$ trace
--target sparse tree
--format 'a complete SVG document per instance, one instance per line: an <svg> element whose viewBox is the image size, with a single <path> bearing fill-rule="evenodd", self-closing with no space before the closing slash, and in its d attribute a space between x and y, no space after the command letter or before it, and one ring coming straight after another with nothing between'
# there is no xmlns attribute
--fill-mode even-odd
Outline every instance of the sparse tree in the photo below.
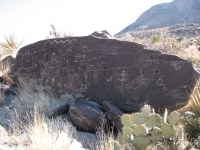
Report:
<svg viewBox="0 0 200 150"><path fill-rule="evenodd" d="M48 36L45 38L63 38L73 36L73 33L69 32L68 35L66 32L62 33L61 31L57 31L55 26L56 25L52 24L50 26L52 30L50 32L50 36L52 37L48 37Z"/></svg>

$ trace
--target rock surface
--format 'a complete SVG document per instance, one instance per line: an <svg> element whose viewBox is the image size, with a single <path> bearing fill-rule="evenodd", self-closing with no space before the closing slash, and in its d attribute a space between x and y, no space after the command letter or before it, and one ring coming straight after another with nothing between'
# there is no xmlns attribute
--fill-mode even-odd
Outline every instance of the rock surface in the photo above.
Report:
<svg viewBox="0 0 200 150"><path fill-rule="evenodd" d="M15 60L11 65L12 66L10 75L16 78L19 77L24 77L30 80L30 78L36 80L48 90L55 94L60 95L67 93L74 95L80 93L101 105L103 101L109 101L121 110L126 112L139 110L142 105L146 103L150 105L154 108L162 108L174 106L177 104L187 103L190 93L188 93L194 86L199 76L191 63L176 56L166 54L156 51L143 49L143 45L131 42L120 41L113 39L106 39L96 38L92 36L87 36L85 37L71 37L59 39L50 39L38 42L27 46L20 49Z"/></svg>
<svg viewBox="0 0 200 150"><path fill-rule="evenodd" d="M116 38L112 36L105 30L101 31L96 31L91 34L92 36L100 38L109 39L116 39Z"/></svg>
<svg viewBox="0 0 200 150"><path fill-rule="evenodd" d="M196 23L200 23L200 0L175 0L172 2L168 3L164 3L153 6L149 9L140 15L138 19L133 23L128 26L118 33L116 34L118 35L125 32L136 30L149 29L158 28L175 25L176 24L185 24Z"/></svg>
<svg viewBox="0 0 200 150"><path fill-rule="evenodd" d="M104 111L102 107L96 103L91 101L82 100L78 100L72 105L69 111L69 113L72 123L79 128L89 131L93 132L97 130L97 129L101 127L102 123L102 119L106 120L105 119L104 116Z"/></svg>
<svg viewBox="0 0 200 150"><path fill-rule="evenodd" d="M12 129L13 122L13 118L11 114L11 112L8 107L4 106L0 107L0 125L1 125L6 129Z"/></svg>
<svg viewBox="0 0 200 150"><path fill-rule="evenodd" d="M60 105L53 108L49 111L46 113L46 115L48 118L55 117L59 115L61 115L67 113L69 110L69 106L68 102L67 102L60 104Z"/></svg>
<svg viewBox="0 0 200 150"><path fill-rule="evenodd" d="M123 126L121 122L121 117L124 113L115 106L108 102L109 101L104 101L103 103L103 107L105 110L108 117L111 121L114 126L118 131L122 131L122 128Z"/></svg>
<svg viewBox="0 0 200 150"><path fill-rule="evenodd" d="M91 149L94 148L98 141L98 140L95 134L87 133L80 132L76 132L75 139L82 144L83 147L87 149Z"/></svg>

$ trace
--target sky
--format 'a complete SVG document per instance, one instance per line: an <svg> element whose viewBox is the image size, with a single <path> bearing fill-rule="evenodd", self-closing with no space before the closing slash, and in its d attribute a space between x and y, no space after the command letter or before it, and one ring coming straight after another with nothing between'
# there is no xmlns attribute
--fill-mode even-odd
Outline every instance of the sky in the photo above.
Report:
<svg viewBox="0 0 200 150"><path fill-rule="evenodd" d="M127 26L134 22L143 12L147 10L154 5L167 2L171 2L173 0L0 0L0 42L4 42L4 36L8 36L9 34L14 33L18 36L18 39L24 39L24 43L28 44L36 42L40 40L44 40L46 36L49 36L51 30L50 25L53 24L55 25L57 31L67 32L72 32L74 36L87 36L95 31L106 30L112 35L116 34Z"/></svg>

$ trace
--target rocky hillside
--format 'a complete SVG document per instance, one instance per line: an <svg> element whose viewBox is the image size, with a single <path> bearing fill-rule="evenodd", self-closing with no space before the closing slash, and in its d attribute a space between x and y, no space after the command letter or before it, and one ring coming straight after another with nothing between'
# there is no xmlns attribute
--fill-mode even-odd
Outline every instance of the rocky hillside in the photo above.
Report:
<svg viewBox="0 0 200 150"><path fill-rule="evenodd" d="M116 38L124 40L129 37L132 38L137 38L141 39L146 38L150 38L154 35L165 35L166 37L183 38L190 40L195 39L200 37L200 24L176 24L178 25L169 26L160 28L152 29L135 30L124 33L121 34L116 36Z"/></svg>
<svg viewBox="0 0 200 150"><path fill-rule="evenodd" d="M171 26L177 24L185 24L196 23L200 23L200 0L174 0L173 2L169 3L165 3L156 5L152 7L148 10L141 14L137 20L133 23L128 26L118 33L116 34L118 35L125 32L140 30L147 29L161 28L162 27Z"/></svg>

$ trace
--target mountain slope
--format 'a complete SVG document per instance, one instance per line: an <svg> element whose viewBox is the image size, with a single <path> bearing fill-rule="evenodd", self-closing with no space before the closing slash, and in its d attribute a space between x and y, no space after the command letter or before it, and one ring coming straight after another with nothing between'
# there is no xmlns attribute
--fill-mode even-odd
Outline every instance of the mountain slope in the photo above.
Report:
<svg viewBox="0 0 200 150"><path fill-rule="evenodd" d="M173 2L160 4L153 6L148 10L141 14L137 20L133 23L128 26L118 33L116 34L118 35L122 33L135 30L148 29L158 28L175 25L176 24L183 24L196 23L200 23L200 0L174 0Z"/></svg>

